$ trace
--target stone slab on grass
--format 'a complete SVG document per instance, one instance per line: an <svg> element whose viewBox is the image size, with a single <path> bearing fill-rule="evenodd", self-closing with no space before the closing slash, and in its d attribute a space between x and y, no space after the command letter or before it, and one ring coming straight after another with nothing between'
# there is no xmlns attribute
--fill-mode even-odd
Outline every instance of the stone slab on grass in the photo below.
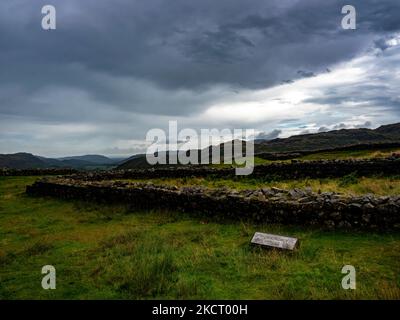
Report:
<svg viewBox="0 0 400 320"><path fill-rule="evenodd" d="M289 250L293 251L297 247L299 242L297 238L294 238L277 235L270 234L258 232L256 232L253 237L251 241L252 244L258 245L266 247L276 248L280 249Z"/></svg>

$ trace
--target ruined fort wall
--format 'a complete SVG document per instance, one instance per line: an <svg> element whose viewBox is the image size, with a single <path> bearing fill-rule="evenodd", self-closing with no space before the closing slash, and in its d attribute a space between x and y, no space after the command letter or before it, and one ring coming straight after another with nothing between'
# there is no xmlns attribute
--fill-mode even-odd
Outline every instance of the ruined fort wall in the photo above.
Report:
<svg viewBox="0 0 400 320"><path fill-rule="evenodd" d="M386 230L400 229L400 196L388 197L379 197L370 195L355 197L331 193L314 193L309 190L296 189L287 191L274 188L266 189L241 191L204 189L200 187L194 187L180 188L147 184L132 184L110 181L96 182L80 181L71 179L59 180L39 181L33 185L27 187L27 193L31 195L50 196L67 199L77 199L102 203L121 203L129 205L133 209L144 209L165 208L179 211L201 213L204 217L213 216L231 218L237 220L253 220L258 222L323 226L329 228L348 228Z"/></svg>

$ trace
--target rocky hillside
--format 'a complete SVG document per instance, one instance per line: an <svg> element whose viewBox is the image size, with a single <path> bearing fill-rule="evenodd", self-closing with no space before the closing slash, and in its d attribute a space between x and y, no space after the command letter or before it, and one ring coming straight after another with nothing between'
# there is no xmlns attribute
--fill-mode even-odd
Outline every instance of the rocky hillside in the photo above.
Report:
<svg viewBox="0 0 400 320"><path fill-rule="evenodd" d="M360 129L344 129L326 132L311 134L306 134L294 136L284 139L276 139L268 141L256 140L256 152L287 152L302 151L323 150L333 148L363 144L374 144L385 143L400 142L400 123L382 126L376 129L368 129L364 128Z"/></svg>
<svg viewBox="0 0 400 320"><path fill-rule="evenodd" d="M29 168L45 168L47 165L45 161L41 159L40 158L28 153L16 153L14 154L0 154L0 168L26 169Z"/></svg>
<svg viewBox="0 0 400 320"><path fill-rule="evenodd" d="M332 149L349 149L353 148L356 149L360 147L365 150L371 147L371 149L379 149L380 144L385 149L391 144L400 144L400 123L382 126L376 129L344 129L320 133L298 135L287 138L270 140L256 140L254 148L255 154L269 155L271 159L276 158L270 154L291 153L301 152L305 153L315 151L324 151ZM149 166L144 155L139 155L129 159L121 164L117 169L130 169L151 167ZM223 156L224 144L220 146L221 154ZM291 156L282 155L281 159L292 158Z"/></svg>

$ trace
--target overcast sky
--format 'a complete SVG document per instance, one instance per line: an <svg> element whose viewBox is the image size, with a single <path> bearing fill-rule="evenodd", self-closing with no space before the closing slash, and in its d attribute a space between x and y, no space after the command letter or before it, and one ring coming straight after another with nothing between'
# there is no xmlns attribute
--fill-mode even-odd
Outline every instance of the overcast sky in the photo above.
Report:
<svg viewBox="0 0 400 320"><path fill-rule="evenodd" d="M146 151L145 136L150 128L167 128L169 120L178 120L178 128L254 128L259 138L287 137L294 134L355 127L376 127L382 124L400 122L400 0L250 0L0 0L0 153L28 152L46 156L58 156L100 153L111 156L130 155ZM41 28L41 8L48 3L54 5L57 11L57 30L46 31ZM341 9L346 4L354 5L357 11L357 30L343 30L341 26Z"/></svg>

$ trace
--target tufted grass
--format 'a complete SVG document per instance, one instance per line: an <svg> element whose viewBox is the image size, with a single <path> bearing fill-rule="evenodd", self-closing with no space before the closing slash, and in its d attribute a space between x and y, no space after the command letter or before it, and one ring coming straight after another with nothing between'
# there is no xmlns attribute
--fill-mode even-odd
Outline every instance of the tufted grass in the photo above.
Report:
<svg viewBox="0 0 400 320"><path fill-rule="evenodd" d="M285 189L304 188L309 187L315 192L337 192L352 195L374 194L377 195L396 195L400 194L400 176L384 177L358 177L351 174L341 178L333 179L329 178L323 179L312 179L308 178L295 180L266 180L259 178L244 177L224 178L209 177L187 178L166 178L152 179L153 183L163 185L161 184L174 185L179 187L190 186L203 186L209 188L228 188L240 190L243 189L254 189L271 187L275 187ZM128 181L146 182L148 180L140 179L129 179Z"/></svg>
<svg viewBox="0 0 400 320"><path fill-rule="evenodd" d="M317 229L272 225L252 225L240 220L222 223L196 216L167 211L131 212L123 206L107 206L71 201L64 201L48 198L31 198L24 194L25 186L38 178L32 177L0 177L0 299L231 299L400 299L400 234L324 232ZM260 249L248 244L255 230L299 237L301 244L300 249L294 253ZM348 291L341 288L341 268L346 264L354 265L357 271L357 290ZM41 266L52 264L57 269L57 289L48 291L41 288Z"/></svg>
<svg viewBox="0 0 400 320"><path fill-rule="evenodd" d="M303 156L298 158L300 160L319 160L323 159L327 160L342 159L358 159L381 158L390 157L394 153L400 153L400 148L386 148L388 149L374 150L353 150L340 151L320 152L308 155Z"/></svg>

